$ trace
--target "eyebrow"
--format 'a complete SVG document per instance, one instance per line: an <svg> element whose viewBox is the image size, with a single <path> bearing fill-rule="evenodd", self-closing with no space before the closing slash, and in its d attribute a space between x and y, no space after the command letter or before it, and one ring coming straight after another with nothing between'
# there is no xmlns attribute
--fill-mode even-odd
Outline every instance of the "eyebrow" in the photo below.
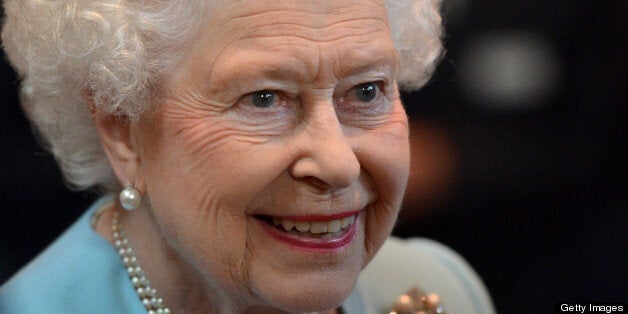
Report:
<svg viewBox="0 0 628 314"><path fill-rule="evenodd" d="M272 54L262 53L258 51L248 51L244 50L239 52L235 61L230 60L220 66L218 72L212 70L207 79L211 90L211 85L223 86L235 82L246 82L251 78L258 80L268 80L276 82L283 82L287 84L291 82L307 81L307 72L306 65L302 62L291 62L288 60L282 60L272 56Z"/></svg>
<svg viewBox="0 0 628 314"><path fill-rule="evenodd" d="M218 72L212 71L207 80L210 89L215 90L210 86L224 86L233 82L243 83L238 86L243 89L248 88L241 85L247 83L256 84L250 81L251 77L256 80L276 83L279 87L307 82L316 79L311 76L311 72L306 61L297 54L291 54L289 58L278 59L274 53L247 49L239 51L235 61L228 61L222 64ZM398 58L395 49L375 48L368 51L349 51L339 56L340 62L347 61L339 67L332 64L333 74L340 79L348 77L357 76L368 73L379 74L396 73L398 66Z"/></svg>
<svg viewBox="0 0 628 314"><path fill-rule="evenodd" d="M383 48L369 51L368 53L354 54L353 62L342 68L341 68L339 72L335 72L336 76L341 77L347 77L369 72L374 70L378 72L397 72L399 65L399 59L396 50Z"/></svg>

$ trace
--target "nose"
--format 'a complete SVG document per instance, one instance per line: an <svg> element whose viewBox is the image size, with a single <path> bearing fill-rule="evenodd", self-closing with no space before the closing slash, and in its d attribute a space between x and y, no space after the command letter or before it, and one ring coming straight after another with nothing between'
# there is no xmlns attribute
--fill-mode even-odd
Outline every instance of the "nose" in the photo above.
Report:
<svg viewBox="0 0 628 314"><path fill-rule="evenodd" d="M290 174L295 178L307 181L325 190L338 190L348 187L358 179L361 167L350 138L346 135L332 105L322 104L308 114L304 121L304 127L296 138L297 156L295 160L290 166Z"/></svg>

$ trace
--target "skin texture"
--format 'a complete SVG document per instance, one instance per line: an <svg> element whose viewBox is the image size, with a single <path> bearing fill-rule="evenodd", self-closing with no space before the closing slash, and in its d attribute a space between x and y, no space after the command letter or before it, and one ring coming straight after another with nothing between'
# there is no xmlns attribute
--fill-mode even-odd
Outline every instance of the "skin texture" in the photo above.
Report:
<svg viewBox="0 0 628 314"><path fill-rule="evenodd" d="M407 119L396 88L397 57L391 40L383 1L275 1L228 2L212 13L190 48L189 55L163 86L163 100L156 110L140 118L138 123L126 123L100 112L94 114L104 148L121 185L133 180L146 199L140 209L121 215L121 222L149 278L166 303L176 313L260 313L332 311L348 297L362 268L370 261L391 231L399 209L408 174L409 153ZM360 209L355 237L351 243L337 250L318 252L292 247L269 236L256 215L282 216L330 215ZM252 92L272 90L278 101L268 108L258 108L253 103ZM381 90L373 101L365 102L356 97L357 86L369 82ZM100 219L97 231L109 238L108 219Z"/></svg>

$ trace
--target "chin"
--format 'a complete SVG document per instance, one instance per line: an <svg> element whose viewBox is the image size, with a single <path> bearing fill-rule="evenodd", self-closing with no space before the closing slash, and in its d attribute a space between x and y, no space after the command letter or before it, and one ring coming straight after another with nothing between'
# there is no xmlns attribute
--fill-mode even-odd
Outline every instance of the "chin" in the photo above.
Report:
<svg viewBox="0 0 628 314"><path fill-rule="evenodd" d="M297 293L290 293L287 295L279 296L272 302L276 304L272 306L281 310L292 313L299 313L323 311L337 308L348 298L352 290L353 286L352 284L351 287L347 289L338 289L338 287L326 287L322 290L316 289L303 289L306 291L300 291Z"/></svg>
<svg viewBox="0 0 628 314"><path fill-rule="evenodd" d="M316 274L308 276L295 276L291 278L286 282L277 282L274 284L266 285L261 293L261 297L271 306L286 312L297 313L311 312L328 310L337 308L348 298L352 291L359 274L359 270L348 274L339 274L336 272L331 272L324 274Z"/></svg>

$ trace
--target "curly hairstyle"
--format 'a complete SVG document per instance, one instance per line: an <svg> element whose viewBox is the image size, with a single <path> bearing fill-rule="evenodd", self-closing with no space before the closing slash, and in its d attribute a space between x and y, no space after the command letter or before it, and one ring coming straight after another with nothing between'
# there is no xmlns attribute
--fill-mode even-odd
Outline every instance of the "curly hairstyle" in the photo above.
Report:
<svg viewBox="0 0 628 314"><path fill-rule="evenodd" d="M4 0L5 19L2 31L2 41L6 54L22 80L21 103L43 144L55 157L69 186L77 190L95 187L112 190L119 186L101 146L86 98L91 99L90 104L106 112L135 119L153 105L160 85L183 58L180 47L193 37L200 24L203 12L207 12L207 1L155 1L105 0ZM406 90L417 90L429 80L443 52L441 41L442 31L439 9L441 0L385 0L395 46L399 54L401 64L398 80L400 88Z"/></svg>

